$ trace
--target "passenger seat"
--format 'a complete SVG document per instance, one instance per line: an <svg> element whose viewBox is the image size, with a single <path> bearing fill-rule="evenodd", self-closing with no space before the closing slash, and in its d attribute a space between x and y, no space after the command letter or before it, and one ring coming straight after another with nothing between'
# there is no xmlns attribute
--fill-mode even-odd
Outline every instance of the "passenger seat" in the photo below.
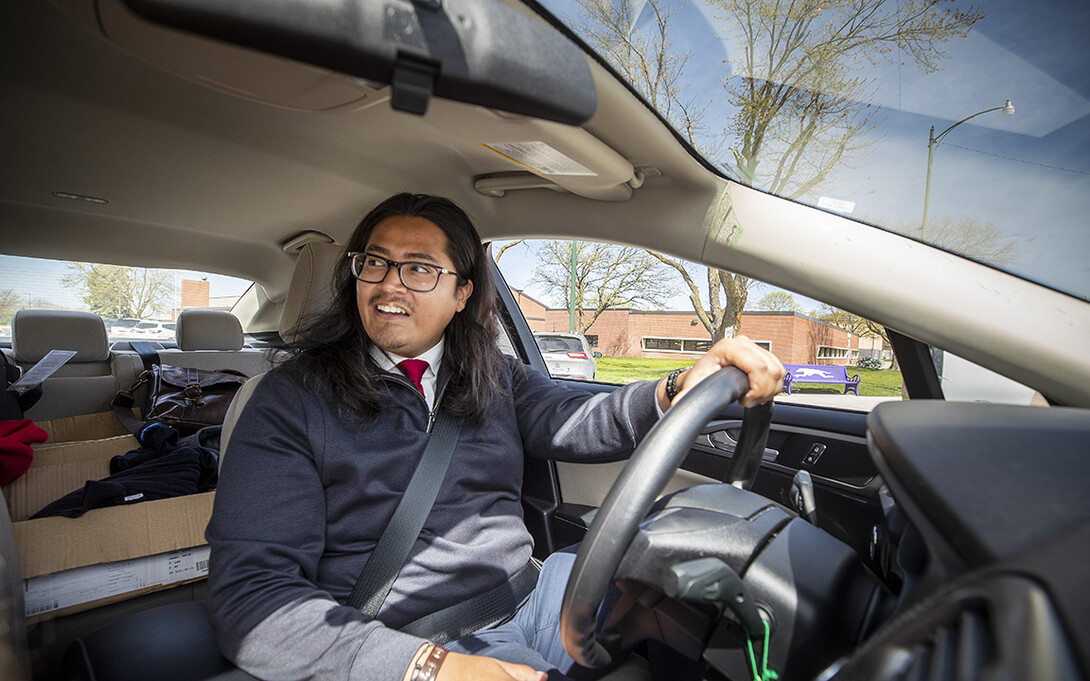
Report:
<svg viewBox="0 0 1090 681"><path fill-rule="evenodd" d="M298 329L309 318L325 310L333 300L333 280L336 266L343 260L344 248L335 244L320 242L312 242L304 245L298 255L278 327L279 334L284 341L290 344L298 338ZM237 393L226 415L221 436L221 463L236 421L261 378L253 376Z"/></svg>
<svg viewBox="0 0 1090 681"><path fill-rule="evenodd" d="M174 366L209 370L232 369L249 376L261 374L276 366L287 355L282 350L245 348L243 331L239 320L233 315L225 311L193 309L183 311L178 315L176 329L178 349L162 349L158 351L161 363Z"/></svg>
<svg viewBox="0 0 1090 681"><path fill-rule="evenodd" d="M142 370L142 365L137 354L113 353L109 349L105 324L100 316L88 312L49 310L19 310L12 321L12 357L25 373L52 350L73 350L78 353L44 382L42 398L26 412L26 417L40 421L85 414L110 411L112 398L120 390L133 384Z"/></svg>

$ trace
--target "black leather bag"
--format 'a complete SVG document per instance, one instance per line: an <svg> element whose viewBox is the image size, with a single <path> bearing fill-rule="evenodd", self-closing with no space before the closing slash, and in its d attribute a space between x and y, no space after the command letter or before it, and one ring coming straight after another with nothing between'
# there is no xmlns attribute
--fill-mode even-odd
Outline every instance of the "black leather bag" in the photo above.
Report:
<svg viewBox="0 0 1090 681"><path fill-rule="evenodd" d="M245 374L231 369L209 370L155 364L142 373L136 383L130 388L117 394L113 401L113 410L123 424L142 441L142 432L149 423L160 423L173 427L183 438L207 426L222 425L228 408L236 392L248 378ZM137 418L133 410L135 392L145 383L149 383L148 397L143 410L143 420Z"/></svg>
<svg viewBox="0 0 1090 681"><path fill-rule="evenodd" d="M184 436L207 426L222 424L228 408L237 391L248 378L244 373L227 369L215 371L158 364L150 370L148 399L144 414L145 421L156 421L172 427Z"/></svg>

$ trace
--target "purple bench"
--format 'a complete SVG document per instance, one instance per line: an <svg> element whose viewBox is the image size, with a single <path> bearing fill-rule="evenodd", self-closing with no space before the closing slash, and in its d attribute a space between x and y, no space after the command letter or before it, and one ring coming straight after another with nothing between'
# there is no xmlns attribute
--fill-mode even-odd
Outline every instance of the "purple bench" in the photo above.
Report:
<svg viewBox="0 0 1090 681"><path fill-rule="evenodd" d="M787 371L784 380L783 390L790 396L792 385L797 383L834 384L844 384L844 395L850 390L858 396L858 386L861 379L858 374L848 377L845 366L784 364Z"/></svg>

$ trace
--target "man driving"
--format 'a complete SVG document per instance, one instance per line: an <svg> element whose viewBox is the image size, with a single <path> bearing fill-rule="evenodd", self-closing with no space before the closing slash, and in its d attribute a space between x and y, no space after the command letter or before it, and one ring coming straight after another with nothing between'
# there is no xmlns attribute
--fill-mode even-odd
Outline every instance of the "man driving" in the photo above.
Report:
<svg viewBox="0 0 1090 681"><path fill-rule="evenodd" d="M748 374L750 389L739 401L746 407L770 400L781 388L784 369L775 356L741 336L717 343L689 369L659 381L634 383L600 395L569 389L501 353L496 344L497 299L485 249L468 216L449 199L400 193L368 212L352 236L334 281L334 300L322 313L301 322L295 355L262 379L239 419L224 458L215 508L207 533L212 552L207 605L223 654L244 670L262 679L345 679L407 681L564 678L575 666L559 641L559 609L574 554L558 553L545 561L535 587L523 588L534 543L524 524L520 502L524 456L581 463L626 458L676 397L722 367L734 365ZM449 463L421 530L374 618L346 603L410 482L441 412L459 424ZM419 623L437 611L454 612L516 582L517 602L481 629L437 646Z"/></svg>

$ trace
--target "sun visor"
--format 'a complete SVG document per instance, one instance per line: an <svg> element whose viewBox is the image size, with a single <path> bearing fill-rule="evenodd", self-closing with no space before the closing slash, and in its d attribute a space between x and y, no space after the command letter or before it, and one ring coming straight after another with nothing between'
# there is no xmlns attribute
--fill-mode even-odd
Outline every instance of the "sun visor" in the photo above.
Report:
<svg viewBox="0 0 1090 681"><path fill-rule="evenodd" d="M119 0L97 0L98 25L111 42L157 67L196 83L235 96L283 108L301 111L328 111L343 107L359 108L390 99L388 88L377 89L351 76L279 56L249 49L149 22L134 14Z"/></svg>
<svg viewBox="0 0 1090 681"><path fill-rule="evenodd" d="M264 0L260 2L223 2L219 0L125 0L132 10L151 21L364 79L379 86L391 84L393 108L420 114L425 113L432 95L499 110L577 125L589 120L598 106L595 85L583 51L565 36L535 17L492 0L387 0L383 2L356 0L316 3L306 0Z"/></svg>

